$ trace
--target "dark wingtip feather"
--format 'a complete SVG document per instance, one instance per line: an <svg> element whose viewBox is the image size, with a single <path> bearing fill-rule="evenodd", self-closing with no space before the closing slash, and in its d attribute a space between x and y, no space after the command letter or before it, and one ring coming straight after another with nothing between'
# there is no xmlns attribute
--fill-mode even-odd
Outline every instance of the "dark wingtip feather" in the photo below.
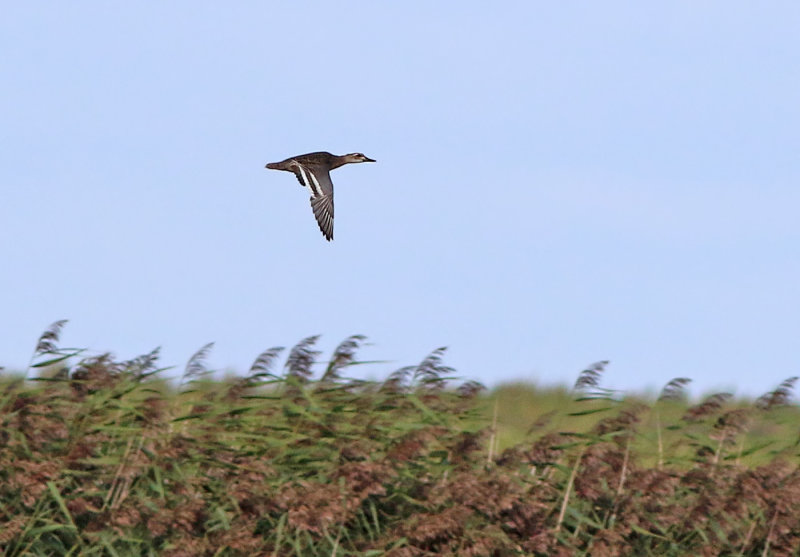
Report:
<svg viewBox="0 0 800 557"><path fill-rule="evenodd" d="M314 216L318 224L319 228L326 240L331 241L333 238L333 199L329 196L321 196L315 197L311 196L310 201Z"/></svg>

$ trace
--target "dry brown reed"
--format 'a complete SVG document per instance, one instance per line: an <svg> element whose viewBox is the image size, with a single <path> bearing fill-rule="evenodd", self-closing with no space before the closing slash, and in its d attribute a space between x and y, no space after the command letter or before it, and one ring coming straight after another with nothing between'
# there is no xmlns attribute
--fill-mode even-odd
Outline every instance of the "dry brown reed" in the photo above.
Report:
<svg viewBox="0 0 800 557"><path fill-rule="evenodd" d="M760 449L746 436L791 421L793 377L754 405L736 404L725 394L714 395L687 409L682 420L668 405L681 405L687 379L673 380L656 403L612 398L599 382L607 361L590 366L581 375L579 396L532 427L523 442L497 453L495 445L502 421L486 419L480 384L469 382L450 390L453 370L443 363L444 348L436 349L418 365L400 369L381 384L349 381L343 374L366 339L358 334L344 340L326 362L319 362L318 336L307 337L290 350L280 375L274 372L283 349L272 348L259 355L245 378L217 382L205 363L211 344L192 356L177 390L158 376L158 350L125 362L106 354L72 361L80 353L57 346L61 323L42 334L32 368L57 357L66 372L29 381L6 381L0 393L0 550L6 555L349 555L793 555L800 546L800 475L795 438ZM760 464L743 466L743 457L762 451ZM594 419L589 428L570 428L571 421ZM658 437L648 428L658 412Z"/></svg>

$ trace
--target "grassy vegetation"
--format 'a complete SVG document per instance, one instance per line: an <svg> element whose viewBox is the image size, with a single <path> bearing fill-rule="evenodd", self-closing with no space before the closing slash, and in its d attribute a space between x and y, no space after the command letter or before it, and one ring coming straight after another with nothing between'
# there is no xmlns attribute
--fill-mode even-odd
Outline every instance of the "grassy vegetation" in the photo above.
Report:
<svg viewBox="0 0 800 557"><path fill-rule="evenodd" d="M505 555L795 555L800 544L800 472L797 468L799 409L789 404L795 377L754 402L734 401L720 393L691 406L684 397L685 378L670 382L657 400L626 398L601 386L606 361L583 370L573 389L543 391L517 385L483 393L478 383L449 384L454 371L443 364L444 349L436 349L418 365L400 369L378 384L346 378L364 337L350 336L322 363L312 336L287 351L276 347L259 355L246 377L214 381L204 363L210 344L189 360L178 386L161 378L157 351L126 362L107 355L87 357L80 350L57 347L61 321L41 336L32 360L30 379L6 377L0 388L0 549L6 555ZM311 370L322 365L317 379Z"/></svg>

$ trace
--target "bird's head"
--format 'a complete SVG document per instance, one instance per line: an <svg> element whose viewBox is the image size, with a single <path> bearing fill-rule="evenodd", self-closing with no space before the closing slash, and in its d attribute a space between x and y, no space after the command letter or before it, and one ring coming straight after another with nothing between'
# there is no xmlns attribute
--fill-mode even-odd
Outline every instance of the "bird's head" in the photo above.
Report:
<svg viewBox="0 0 800 557"><path fill-rule="evenodd" d="M376 162L375 160L368 157L361 153L353 153L345 155L346 163L357 163L372 162Z"/></svg>

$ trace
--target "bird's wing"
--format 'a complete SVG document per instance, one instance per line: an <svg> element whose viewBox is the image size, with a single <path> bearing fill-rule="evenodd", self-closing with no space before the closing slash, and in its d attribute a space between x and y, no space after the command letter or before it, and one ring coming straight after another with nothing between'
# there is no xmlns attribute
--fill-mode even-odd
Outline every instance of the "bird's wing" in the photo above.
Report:
<svg viewBox="0 0 800 557"><path fill-rule="evenodd" d="M310 201L313 212L322 233L328 241L332 240L333 236L334 202L333 195L333 185L328 170L309 173L309 179L314 183L310 189L312 193Z"/></svg>
<svg viewBox="0 0 800 557"><path fill-rule="evenodd" d="M312 196L310 199L311 206L315 217L318 223L320 229L325 238L329 241L333 239L333 215L334 211L333 196L333 192L318 196Z"/></svg>
<svg viewBox="0 0 800 557"><path fill-rule="evenodd" d="M333 185L328 171L320 168L302 164L293 160L292 169L302 185L308 188L311 193L310 203L321 232L329 242L333 237L333 220L334 216Z"/></svg>
<svg viewBox="0 0 800 557"><path fill-rule="evenodd" d="M296 160L292 159L288 161L286 169L294 173L298 181L301 185L310 189L309 185L305 179L307 170L299 163ZM302 167L304 170L300 171Z"/></svg>

